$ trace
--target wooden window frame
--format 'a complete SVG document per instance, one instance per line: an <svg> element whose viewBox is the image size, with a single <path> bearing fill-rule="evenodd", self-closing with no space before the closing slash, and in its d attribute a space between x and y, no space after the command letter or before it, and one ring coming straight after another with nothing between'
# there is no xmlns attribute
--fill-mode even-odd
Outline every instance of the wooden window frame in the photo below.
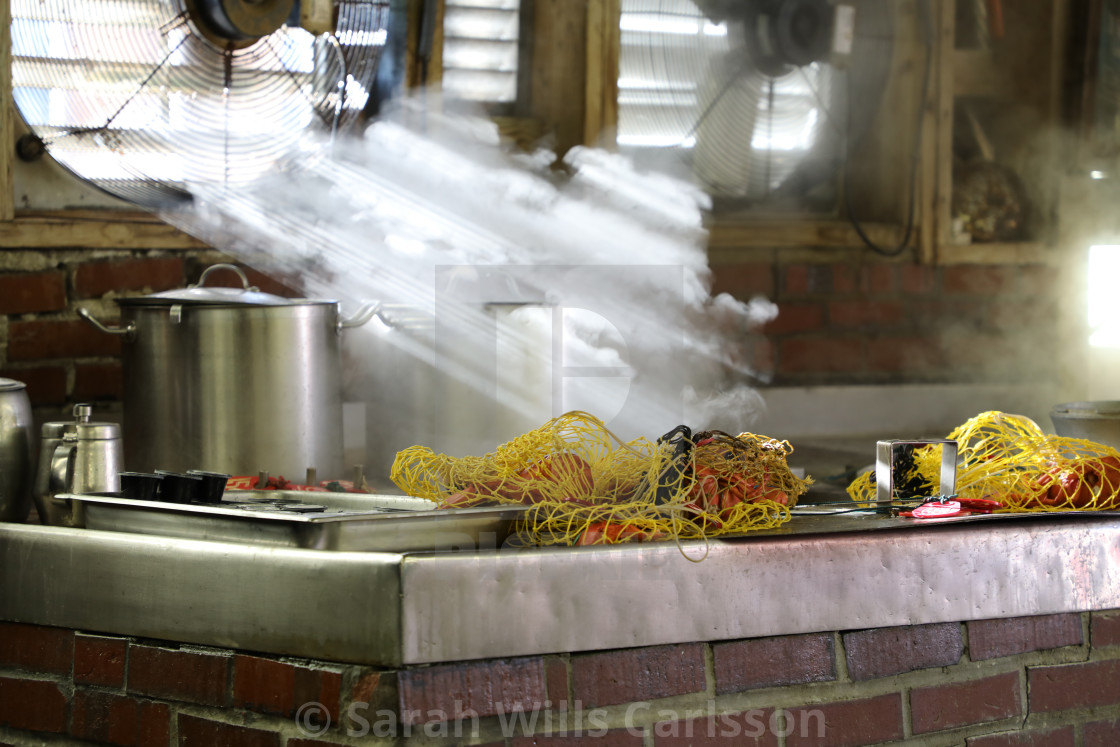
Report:
<svg viewBox="0 0 1120 747"><path fill-rule="evenodd" d="M154 215L141 210L90 209L54 211L20 210L15 203L14 168L17 141L24 128L14 105L11 74L11 13L9 0L0 0L0 249L41 249L63 247L74 247L96 249L205 249L208 245L167 224Z"/></svg>
<svg viewBox="0 0 1120 747"><path fill-rule="evenodd" d="M956 0L931 0L934 22L929 91L924 102L916 201L915 235L908 250L897 259L932 264L1054 262L1053 252L1037 241L1014 244L980 244L962 248L947 244L948 194L951 189L951 153L945 149L951 138L951 104L959 62L954 55L952 19ZM709 223L709 247L713 257L754 252L767 256L779 249L785 259L794 254L809 261L836 260L835 250L846 249L857 253L866 249L864 241L849 221L792 217L788 219L727 218L716 216ZM602 132L612 131L618 122L617 83L620 46L618 27L620 0L587 0L586 80L583 130L585 143L596 144ZM895 246L903 232L902 223L871 222L860 224L864 232L877 246ZM925 63L917 49L895 63L897 68L921 69ZM1055 40L1065 31L1055 22ZM912 104L915 112L920 104L914 94ZM1057 8L1065 0L1053 0Z"/></svg>
<svg viewBox="0 0 1120 747"><path fill-rule="evenodd" d="M618 20L620 0L525 0L531 7L525 23L533 32L525 35L532 48L527 79L521 87L526 93L521 116L494 116L502 131L528 143L545 130L552 133L559 151L578 144L595 145L617 122ZM53 211L20 210L15 203L13 169L18 132L22 131L11 93L11 20L9 0L0 0L0 248L82 247L128 249L200 249L208 245L173 228L147 212L100 209ZM1055 262L1058 253L1039 243L956 247L946 244L947 196L951 183L951 105L959 61L953 53L953 5L956 0L933 0L938 25L933 53L934 76L925 110L924 136L921 145L921 174L918 184L917 259L930 264ZM816 258L837 258L836 249L862 251L863 242L847 221L794 219L784 220L714 220L711 224L709 245L714 255L781 251L784 258L793 252ZM899 225L876 223L863 226L874 242L889 246L901 234ZM414 43L418 40L418 31L406 59L406 82L418 81ZM441 43L438 27L431 68L438 72ZM420 0L410 0L410 13L418 12ZM1063 30L1055 23L1055 38ZM913 259L910 251L902 259Z"/></svg>

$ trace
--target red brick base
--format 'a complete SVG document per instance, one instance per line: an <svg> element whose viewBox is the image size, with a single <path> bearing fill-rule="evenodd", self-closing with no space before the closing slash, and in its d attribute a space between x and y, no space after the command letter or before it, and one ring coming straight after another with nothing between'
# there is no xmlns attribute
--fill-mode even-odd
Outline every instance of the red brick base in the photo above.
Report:
<svg viewBox="0 0 1120 747"><path fill-rule="evenodd" d="M56 735L122 746L286 747L402 743L418 737L441 744L568 747L580 744L676 747L691 745L845 746L910 743L919 738L968 747L1067 745L1098 747L1120 745L1120 611L1101 612L864 630L453 663L389 671L340 662L308 661L8 622L0 624L0 745L26 743Z"/></svg>

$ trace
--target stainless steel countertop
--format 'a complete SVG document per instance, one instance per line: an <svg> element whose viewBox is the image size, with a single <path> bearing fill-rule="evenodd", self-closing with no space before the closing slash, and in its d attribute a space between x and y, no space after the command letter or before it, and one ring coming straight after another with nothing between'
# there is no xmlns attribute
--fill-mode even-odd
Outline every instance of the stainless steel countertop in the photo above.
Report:
<svg viewBox="0 0 1120 747"><path fill-rule="evenodd" d="M807 516L796 531L703 543L649 543L610 547L482 550L464 553L323 552L32 525L0 524L0 619L323 659L386 666L847 629L1120 608L1120 517L1113 515L1037 516L913 527L844 514L827 520Z"/></svg>

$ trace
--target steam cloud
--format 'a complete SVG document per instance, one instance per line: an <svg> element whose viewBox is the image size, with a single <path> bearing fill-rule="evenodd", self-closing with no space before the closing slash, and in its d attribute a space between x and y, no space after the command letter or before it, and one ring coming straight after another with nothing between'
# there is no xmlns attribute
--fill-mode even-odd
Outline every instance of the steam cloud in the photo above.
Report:
<svg viewBox="0 0 1120 747"><path fill-rule="evenodd" d="M190 210L163 213L162 218L255 268L299 279L309 296L338 299L349 312L367 300L379 303L375 320L343 333L348 366L347 399L367 402L369 471L385 474L396 450L417 442L456 454L480 454L562 412L582 408L604 419L620 438L655 437L681 423L736 432L748 429L763 407L760 396L747 384L753 372L733 355L747 330L776 316L775 305L760 298L745 304L726 295L711 296L702 217L707 197L688 184L660 174L640 173L620 155L589 148L572 149L557 169L551 152L515 153L501 146L494 125L482 117L433 113L407 101L369 126L363 137L344 142L309 133L291 159L265 182L234 190L199 184Z"/></svg>

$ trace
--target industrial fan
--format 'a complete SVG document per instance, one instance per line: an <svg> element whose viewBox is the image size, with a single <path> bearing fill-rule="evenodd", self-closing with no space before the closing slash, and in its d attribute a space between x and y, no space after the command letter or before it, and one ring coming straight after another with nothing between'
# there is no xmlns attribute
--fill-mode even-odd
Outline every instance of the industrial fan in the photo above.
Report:
<svg viewBox="0 0 1120 747"><path fill-rule="evenodd" d="M12 0L12 98L34 137L59 164L106 193L144 207L167 207L188 199L190 184L236 188L283 164L300 134L310 129L322 130L329 137L354 126L378 96L377 69L389 34L390 0L329 0L308 4L307 0Z"/></svg>
<svg viewBox="0 0 1120 747"><path fill-rule="evenodd" d="M892 59L895 3L884 0L621 0L617 144L640 162L667 168L684 164L720 210L785 205L806 206L835 204L842 164L867 132L888 81Z"/></svg>

